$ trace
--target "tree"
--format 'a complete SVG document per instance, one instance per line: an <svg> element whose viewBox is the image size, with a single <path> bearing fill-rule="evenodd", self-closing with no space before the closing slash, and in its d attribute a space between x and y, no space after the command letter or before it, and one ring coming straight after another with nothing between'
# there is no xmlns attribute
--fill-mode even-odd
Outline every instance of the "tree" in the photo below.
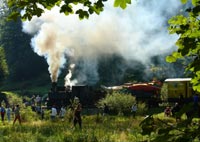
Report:
<svg viewBox="0 0 200 142"><path fill-rule="evenodd" d="M176 45L178 46L178 50L174 52L169 56L165 59L169 62L176 62L178 58L179 59L183 58L188 57L192 60L190 62L187 66L186 70L191 71L193 75L193 78L191 82L193 83L193 89L199 92L200 92L200 65L199 67L200 59L200 18L199 20L200 14L200 0L190 0L192 1L186 0L182 0L183 4L186 4L187 10L186 8L185 12L179 15L172 17L169 21L170 26L169 29L170 34L177 34L179 35L179 39L177 40Z"/></svg>
<svg viewBox="0 0 200 142"><path fill-rule="evenodd" d="M4 49L1 47L0 48L0 80L2 80L7 76L9 72L8 73L8 68L7 63L5 57Z"/></svg>
<svg viewBox="0 0 200 142"><path fill-rule="evenodd" d="M4 49L1 45L1 39L0 41L0 81L1 81L9 74L7 62ZM5 15L6 10L7 12L7 7L4 2L5 1L0 1L0 10L1 8L0 13L0 19L2 19ZM0 40L2 37L2 33L1 26L2 28L1 24L2 26L2 21L0 21Z"/></svg>
<svg viewBox="0 0 200 142"><path fill-rule="evenodd" d="M27 19L29 20L34 16L41 16L45 9L51 10L53 7L58 6L60 7L60 12L66 14L64 15L74 14L74 13L78 15L80 19L87 18L89 18L89 14L90 15L94 13L99 14L104 10L104 2L108 0L99 0L95 1L89 0L48 0L44 1L36 0L32 1L26 0L8 0L8 6L10 7L11 11L13 11L9 17L9 18L17 20L16 19L19 17L25 20ZM115 0L114 5L116 7L120 7L124 9L126 8L127 4L131 4L131 0ZM24 10L24 13L22 15L20 14L21 10Z"/></svg>
<svg viewBox="0 0 200 142"><path fill-rule="evenodd" d="M7 17L10 13L10 12L5 3L5 0L4 0L0 2L0 8L3 10L0 10L0 73L0 79L4 79L5 75L7 76L6 81L16 81L29 80L35 78L43 73L48 75L47 64L44 59L33 52L30 46L30 41L31 37L26 34L22 32L22 26L21 28L22 23L20 19L14 22L15 21L7 21ZM9 75L8 72L8 67L9 69Z"/></svg>

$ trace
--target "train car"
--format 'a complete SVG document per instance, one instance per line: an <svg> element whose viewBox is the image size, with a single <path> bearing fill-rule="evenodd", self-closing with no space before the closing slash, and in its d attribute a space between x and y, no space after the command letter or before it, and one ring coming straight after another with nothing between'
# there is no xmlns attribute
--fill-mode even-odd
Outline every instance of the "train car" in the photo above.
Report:
<svg viewBox="0 0 200 142"><path fill-rule="evenodd" d="M119 86L105 87L106 86L102 87L110 92L114 91L118 91L124 93L128 93L135 97L138 102L145 102L148 106L149 108L153 107L157 107L161 101L160 93L162 84L158 81L151 81L153 82L145 83L126 83L122 85Z"/></svg>
<svg viewBox="0 0 200 142"><path fill-rule="evenodd" d="M177 101L182 98L183 99L186 101L191 101L193 96L193 91L191 83L190 84L191 78L169 78L164 81L164 83L168 84L167 85L168 99L169 102L173 102Z"/></svg>
<svg viewBox="0 0 200 142"><path fill-rule="evenodd" d="M127 87L127 88L133 96L135 96L137 101L142 101L147 103L149 108L152 107L157 107L161 100L160 97L160 90L161 90L160 86L156 86L148 83L142 83L140 84L133 84Z"/></svg>

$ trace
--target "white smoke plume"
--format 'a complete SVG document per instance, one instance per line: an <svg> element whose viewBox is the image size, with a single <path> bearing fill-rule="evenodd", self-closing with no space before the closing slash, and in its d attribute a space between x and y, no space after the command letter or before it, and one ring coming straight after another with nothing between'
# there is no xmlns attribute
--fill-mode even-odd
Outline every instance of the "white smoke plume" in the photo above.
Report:
<svg viewBox="0 0 200 142"><path fill-rule="evenodd" d="M77 77L78 82L91 79L95 81L98 80L97 65L97 58L100 58L102 54L106 55L119 54L123 56L126 60L132 59L140 61L145 64L148 64L150 58L153 56L171 52L173 49L174 44L177 38L176 36L169 35L167 29L167 20L172 16L176 14L181 5L180 0L137 0L139 1L132 0L132 3L127 9L123 10L119 8L114 8L113 3L105 2L106 7L103 13L99 15L91 15L89 20L79 20L77 15L66 16L59 13L59 9L56 7L50 11L46 11L41 17L35 17L30 21L23 22L23 31L33 35L31 44L34 50L37 54L46 58L49 65L49 72L50 72L52 81L57 81L61 69L64 65L66 61L66 57L72 57L75 61L81 58L84 62L82 66L84 66L78 75L81 77Z"/></svg>
<svg viewBox="0 0 200 142"><path fill-rule="evenodd" d="M69 68L68 73L65 77L65 85L63 85L67 88L68 86L70 90L72 90L72 86L76 84L78 82L75 80L71 81L72 73L73 70L75 66L75 64L70 64Z"/></svg>

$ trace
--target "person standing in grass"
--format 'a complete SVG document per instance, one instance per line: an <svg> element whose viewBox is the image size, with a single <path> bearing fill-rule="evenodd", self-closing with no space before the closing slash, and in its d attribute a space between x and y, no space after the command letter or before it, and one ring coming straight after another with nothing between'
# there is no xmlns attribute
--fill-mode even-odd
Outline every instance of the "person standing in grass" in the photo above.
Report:
<svg viewBox="0 0 200 142"><path fill-rule="evenodd" d="M82 123L81 114L82 108L81 103L78 103L78 104L74 111L74 117L73 124L74 122L74 127L76 127L77 122L79 125L80 130L82 127Z"/></svg>
<svg viewBox="0 0 200 142"><path fill-rule="evenodd" d="M16 105L16 106L14 110L15 117L13 122L13 126L15 124L16 120L18 120L20 125L21 125L21 118L20 113L20 109L19 105Z"/></svg>
<svg viewBox="0 0 200 142"><path fill-rule="evenodd" d="M51 109L51 120L55 120L55 119L57 115L57 110L54 104Z"/></svg>
<svg viewBox="0 0 200 142"><path fill-rule="evenodd" d="M164 111L164 115L168 117L171 116L171 106L167 106Z"/></svg>
<svg viewBox="0 0 200 142"><path fill-rule="evenodd" d="M66 111L64 107L65 106L62 106L60 111L59 116L62 120L63 122L64 120L64 118Z"/></svg>
<svg viewBox="0 0 200 142"><path fill-rule="evenodd" d="M11 117L10 119L11 113L11 109L9 105L8 104L6 109L7 119L9 123L11 119Z"/></svg>
<svg viewBox="0 0 200 142"><path fill-rule="evenodd" d="M172 116L176 118L176 122L177 121L181 120L181 117L176 114L181 110L179 109L181 109L179 104L178 103L177 101L174 106L171 110L172 114Z"/></svg>
<svg viewBox="0 0 200 142"><path fill-rule="evenodd" d="M135 118L137 109L137 104L133 104L132 108L133 118Z"/></svg>
<svg viewBox="0 0 200 142"><path fill-rule="evenodd" d="M4 107L2 105L0 109L1 115L1 119L4 124L4 117L6 112Z"/></svg>

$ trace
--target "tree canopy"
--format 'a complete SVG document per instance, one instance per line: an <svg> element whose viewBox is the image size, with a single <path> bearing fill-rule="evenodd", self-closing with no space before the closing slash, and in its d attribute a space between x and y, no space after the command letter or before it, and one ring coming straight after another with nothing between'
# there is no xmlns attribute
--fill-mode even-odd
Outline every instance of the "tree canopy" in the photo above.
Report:
<svg viewBox="0 0 200 142"><path fill-rule="evenodd" d="M200 0L191 0L193 1L187 0L182 0L183 4L187 5L186 6L186 9L184 13L173 17L169 20L169 24L170 24L169 30L170 34L178 34L179 36L178 41L177 39L176 45L178 46L178 50L174 52L169 56L166 58L168 62L176 62L176 60L181 58L188 57L192 60L191 61L187 66L186 70L188 70L192 72L193 73L193 77L192 81L193 85L193 89L199 92L200 92L200 65L199 67L200 59L200 18L199 20L200 14Z"/></svg>
<svg viewBox="0 0 200 142"><path fill-rule="evenodd" d="M87 18L89 18L89 14L90 15L94 13L99 14L104 10L104 2L108 1L106 0L99 0L95 1L87 0L49 0L43 1L37 0L33 1L27 0L20 1L22 0L8 0L8 5L10 8L12 12L9 18L13 19L17 19L17 17L20 17L25 20L27 19L30 20L34 16L41 16L45 9L51 10L53 7L58 6L60 7L60 12L65 14L66 15L73 14L77 14L78 15L80 19ZM115 0L114 2L114 6L116 7L120 7L124 9L126 8L127 4L131 4L131 0ZM24 11L23 14L19 12L21 12L22 9Z"/></svg>

